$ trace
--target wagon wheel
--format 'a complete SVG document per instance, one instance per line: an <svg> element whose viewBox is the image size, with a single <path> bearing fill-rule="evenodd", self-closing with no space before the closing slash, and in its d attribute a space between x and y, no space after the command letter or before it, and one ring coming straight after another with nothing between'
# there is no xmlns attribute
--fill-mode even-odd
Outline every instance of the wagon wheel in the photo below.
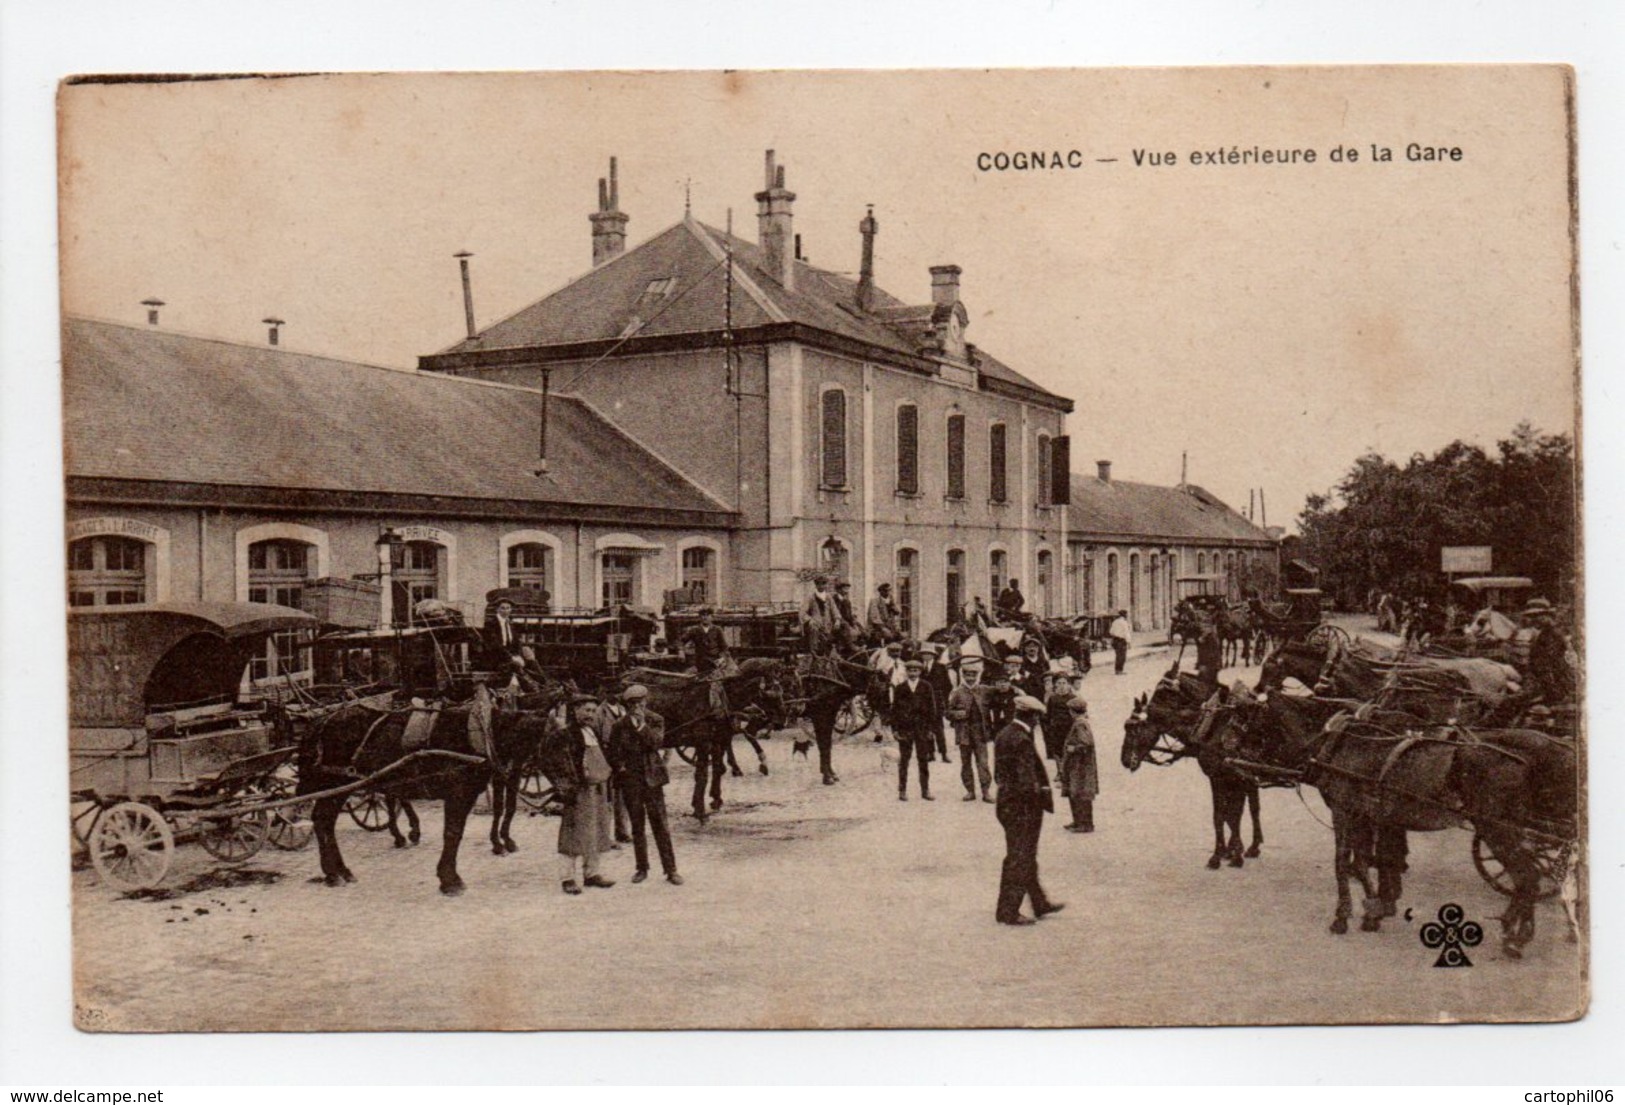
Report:
<svg viewBox="0 0 1625 1105"><path fill-rule="evenodd" d="M1308 631L1304 638L1307 644L1324 648L1329 648L1334 642L1341 647L1349 646L1351 642L1348 632L1339 626L1327 623L1320 623Z"/></svg>
<svg viewBox="0 0 1625 1105"><path fill-rule="evenodd" d="M313 838L314 828L312 820L313 802L303 802L295 805L283 806L267 811L269 815L268 841L278 850L295 851L305 848ZM289 798L294 795L295 785L291 779L275 778L270 783L266 791L268 797L275 799Z"/></svg>
<svg viewBox="0 0 1625 1105"><path fill-rule="evenodd" d="M97 820L89 835L88 844L93 865L104 882L126 891L157 886L167 874L173 858L174 839L171 827L155 809L140 802L124 802L105 811Z"/></svg>
<svg viewBox="0 0 1625 1105"><path fill-rule="evenodd" d="M1549 900L1559 893L1567 876L1574 847L1572 842L1555 843L1545 838L1525 836L1521 845L1538 869L1540 876L1535 901ZM1493 854L1481 834L1475 833L1472 843L1472 857L1476 868L1484 880L1497 892L1511 898L1515 892L1514 880L1500 859Z"/></svg>
<svg viewBox="0 0 1625 1105"><path fill-rule="evenodd" d="M244 814L225 816L203 816L199 819L198 840L213 857L227 863L242 863L259 852L268 838L271 820L266 810L254 810Z"/></svg>
<svg viewBox="0 0 1625 1105"><path fill-rule="evenodd" d="M871 724L874 719L873 709L866 695L856 695L846 701L838 713L834 723L835 733L840 736L849 736L860 732Z"/></svg>
<svg viewBox="0 0 1625 1105"><path fill-rule="evenodd" d="M538 768L531 768L521 774L517 792L520 799L526 806L534 810L542 810L554 794L554 789L544 774Z"/></svg>
<svg viewBox="0 0 1625 1105"><path fill-rule="evenodd" d="M358 826L369 832L383 831L389 824L389 815L387 801L383 795L375 791L367 791L353 794L345 801L344 810Z"/></svg>
<svg viewBox="0 0 1625 1105"><path fill-rule="evenodd" d="M697 752L695 746L686 745L676 746L676 751L682 762L691 766L695 763Z"/></svg>

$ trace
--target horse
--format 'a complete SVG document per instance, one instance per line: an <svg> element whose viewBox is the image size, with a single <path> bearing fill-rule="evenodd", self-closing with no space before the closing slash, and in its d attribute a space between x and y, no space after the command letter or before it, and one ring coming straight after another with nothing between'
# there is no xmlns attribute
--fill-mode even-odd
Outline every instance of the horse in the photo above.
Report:
<svg viewBox="0 0 1625 1105"><path fill-rule="evenodd" d="M1159 682L1153 692L1136 697L1130 718L1125 723L1125 734L1120 756L1123 766L1132 773L1145 761L1165 765L1183 757L1195 757L1210 785L1215 848L1206 863L1209 870L1217 870L1225 861L1232 867L1243 867L1245 858L1259 857L1264 839L1261 826L1258 783L1225 764L1217 746L1204 740L1203 713L1220 691L1192 675L1179 673L1177 662ZM1241 819L1245 809L1251 809L1252 844L1243 851Z"/></svg>
<svg viewBox="0 0 1625 1105"><path fill-rule="evenodd" d="M1366 894L1362 931L1378 931L1383 917L1392 915L1400 886L1382 887L1381 846L1384 833L1440 830L1469 823L1512 881L1511 901L1501 919L1503 952L1510 958L1519 958L1535 931L1534 906L1542 895L1542 871L1528 843L1529 824L1573 826L1578 802L1577 754L1571 741L1535 730L1437 727L1421 731L1386 726L1381 715L1365 718L1342 712L1323 725L1299 700L1273 695L1239 710L1230 736L1238 758L1298 773L1319 790L1333 817L1335 875L1338 899L1331 932L1345 934L1352 909L1348 881L1358 880ZM1375 840L1380 881L1375 889L1368 877Z"/></svg>
<svg viewBox="0 0 1625 1105"><path fill-rule="evenodd" d="M545 712L493 709L482 687L473 702L444 707L413 725L414 708L380 708L364 703L345 704L292 736L297 742L298 782L294 795L315 795L311 817L320 857L322 879L330 888L357 881L340 853L334 825L348 792L359 779L388 797L441 800L444 804L443 846L436 870L441 893L454 896L466 890L455 863L467 820L476 800L490 782L496 764L524 761L541 742ZM274 723L287 727L286 713L273 713Z"/></svg>
<svg viewBox="0 0 1625 1105"><path fill-rule="evenodd" d="M738 663L736 671L714 680L649 668L633 668L623 675L623 684L640 683L649 688L649 707L664 718L666 748L692 748L694 756L693 816L703 824L707 819L706 796L709 781L710 813L723 807L722 778L726 771L727 749L736 733L749 733L762 724L782 725L788 721L784 690L784 669L780 660L754 656Z"/></svg>
<svg viewBox="0 0 1625 1105"><path fill-rule="evenodd" d="M511 827L518 808L520 787L525 776L536 769L536 756L539 746L503 748L505 755L492 757L490 792L492 816L489 836L493 855L504 856L520 850L511 835ZM498 695L498 709L552 712L573 690L573 685L550 680L539 689L512 696Z"/></svg>
<svg viewBox="0 0 1625 1105"><path fill-rule="evenodd" d="M1353 648L1332 637L1324 644L1296 641L1285 642L1266 659L1254 690L1264 692L1281 688L1288 676L1311 689L1318 696L1374 703L1379 708L1406 713L1424 723L1484 722L1519 688L1516 670L1490 659L1417 656L1404 657L1367 645Z"/></svg>
<svg viewBox="0 0 1625 1105"><path fill-rule="evenodd" d="M791 676L793 695L798 701L801 715L811 722L819 754L823 785L833 785L840 780L833 768L832 753L834 734L838 717L854 698L869 695L877 673L869 664L867 652L860 650L844 658L833 654L825 658L807 657Z"/></svg>

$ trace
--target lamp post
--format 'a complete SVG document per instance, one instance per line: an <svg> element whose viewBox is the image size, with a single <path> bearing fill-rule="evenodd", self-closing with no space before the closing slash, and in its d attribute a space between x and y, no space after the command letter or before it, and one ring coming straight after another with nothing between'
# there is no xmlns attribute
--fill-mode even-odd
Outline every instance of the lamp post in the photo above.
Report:
<svg viewBox="0 0 1625 1105"><path fill-rule="evenodd" d="M381 630L393 625L393 608L392 574L394 551L403 542L399 534L392 526L384 526L375 543L378 565L377 576L380 588L380 602L378 626Z"/></svg>

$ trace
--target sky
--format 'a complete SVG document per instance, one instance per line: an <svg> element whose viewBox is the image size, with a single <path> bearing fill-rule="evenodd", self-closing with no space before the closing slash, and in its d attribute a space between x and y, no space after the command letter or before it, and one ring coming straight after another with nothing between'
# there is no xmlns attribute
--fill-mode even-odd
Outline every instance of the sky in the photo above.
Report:
<svg viewBox="0 0 1625 1105"><path fill-rule="evenodd" d="M586 271L597 180L616 155L631 247L680 220L687 196L697 219L751 236L765 148L785 167L805 253L815 265L847 273L858 268L860 218L875 205L878 284L908 302L929 301L929 265L958 263L971 341L1077 405L1068 426L1078 471L1110 458L1117 478L1176 483L1185 452L1190 477L1240 509L1262 487L1271 524L1290 524L1308 494L1327 490L1367 448L1400 458L1462 438L1490 446L1526 418L1545 431L1573 431L1575 404L1563 70L1458 66L1378 71L1340 68L1174 70L381 75L66 87L61 96L63 311L142 324L146 297L162 298L165 329L263 342L265 316L282 317L288 348L404 368L464 334L456 251L471 250L476 317L483 327ZM998 170L995 154L1055 151L1077 167ZM1315 150L1315 164L1230 163L1251 150ZM1408 160L1410 143L1461 151L1460 160ZM1218 163L1190 164L1192 151L1220 152ZM1330 159L1333 147L1358 150L1359 161Z"/></svg>

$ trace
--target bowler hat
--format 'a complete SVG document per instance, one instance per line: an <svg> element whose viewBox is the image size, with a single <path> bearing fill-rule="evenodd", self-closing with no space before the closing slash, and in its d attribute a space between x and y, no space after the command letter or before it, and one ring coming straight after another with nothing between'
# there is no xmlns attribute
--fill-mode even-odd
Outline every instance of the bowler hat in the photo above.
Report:
<svg viewBox="0 0 1625 1105"><path fill-rule="evenodd" d="M1528 601L1522 613L1526 616L1541 614L1550 614L1554 612L1551 603L1546 599L1537 597Z"/></svg>

